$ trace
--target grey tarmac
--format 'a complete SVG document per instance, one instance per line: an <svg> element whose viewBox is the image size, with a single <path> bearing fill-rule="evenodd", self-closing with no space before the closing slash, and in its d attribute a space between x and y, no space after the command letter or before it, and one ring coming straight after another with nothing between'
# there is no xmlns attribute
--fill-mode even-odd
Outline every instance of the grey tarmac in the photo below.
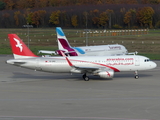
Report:
<svg viewBox="0 0 160 120"><path fill-rule="evenodd" d="M160 118L160 61L155 61L158 66L154 69L146 71L139 71L139 79L134 79L134 72L125 72L115 73L114 79L103 79L96 76L90 76L90 81L84 81L81 74L74 74L72 75L68 73L64 74L47 73L30 70L6 64L5 61L14 57L11 55L1 55L0 58L0 120L159 120Z"/></svg>

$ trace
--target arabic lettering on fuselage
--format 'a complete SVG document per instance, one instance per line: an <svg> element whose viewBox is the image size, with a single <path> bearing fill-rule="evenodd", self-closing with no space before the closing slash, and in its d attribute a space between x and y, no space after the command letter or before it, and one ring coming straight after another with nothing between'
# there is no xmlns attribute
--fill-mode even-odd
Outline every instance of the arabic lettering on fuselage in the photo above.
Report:
<svg viewBox="0 0 160 120"><path fill-rule="evenodd" d="M107 65L111 66L118 65L133 65L135 63L131 62L127 62L129 63L108 63Z"/></svg>

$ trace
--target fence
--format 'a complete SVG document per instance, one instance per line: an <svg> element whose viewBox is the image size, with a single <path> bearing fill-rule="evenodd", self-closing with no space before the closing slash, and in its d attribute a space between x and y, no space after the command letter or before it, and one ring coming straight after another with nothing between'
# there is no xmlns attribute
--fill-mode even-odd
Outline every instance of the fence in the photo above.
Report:
<svg viewBox="0 0 160 120"><path fill-rule="evenodd" d="M87 30L89 29L82 31L80 33L80 37L86 37L86 35L89 37L104 36L116 36L131 35L137 35L148 34L149 29L137 29L123 30Z"/></svg>

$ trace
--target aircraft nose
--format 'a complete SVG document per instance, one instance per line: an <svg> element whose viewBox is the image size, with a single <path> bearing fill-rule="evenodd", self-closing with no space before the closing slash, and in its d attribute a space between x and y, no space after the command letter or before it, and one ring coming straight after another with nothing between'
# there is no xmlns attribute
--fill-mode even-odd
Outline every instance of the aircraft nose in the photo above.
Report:
<svg viewBox="0 0 160 120"><path fill-rule="evenodd" d="M157 64L154 62L153 61L152 67L155 68L157 67Z"/></svg>

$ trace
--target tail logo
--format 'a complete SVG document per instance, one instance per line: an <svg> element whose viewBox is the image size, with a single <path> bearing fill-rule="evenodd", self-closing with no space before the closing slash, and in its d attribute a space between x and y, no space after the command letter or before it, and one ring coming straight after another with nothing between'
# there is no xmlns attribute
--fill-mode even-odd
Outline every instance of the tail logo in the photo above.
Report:
<svg viewBox="0 0 160 120"><path fill-rule="evenodd" d="M13 38L16 42L16 44L17 42L16 47L19 47L20 51L21 53L23 48L22 45L18 39L14 38Z"/></svg>

